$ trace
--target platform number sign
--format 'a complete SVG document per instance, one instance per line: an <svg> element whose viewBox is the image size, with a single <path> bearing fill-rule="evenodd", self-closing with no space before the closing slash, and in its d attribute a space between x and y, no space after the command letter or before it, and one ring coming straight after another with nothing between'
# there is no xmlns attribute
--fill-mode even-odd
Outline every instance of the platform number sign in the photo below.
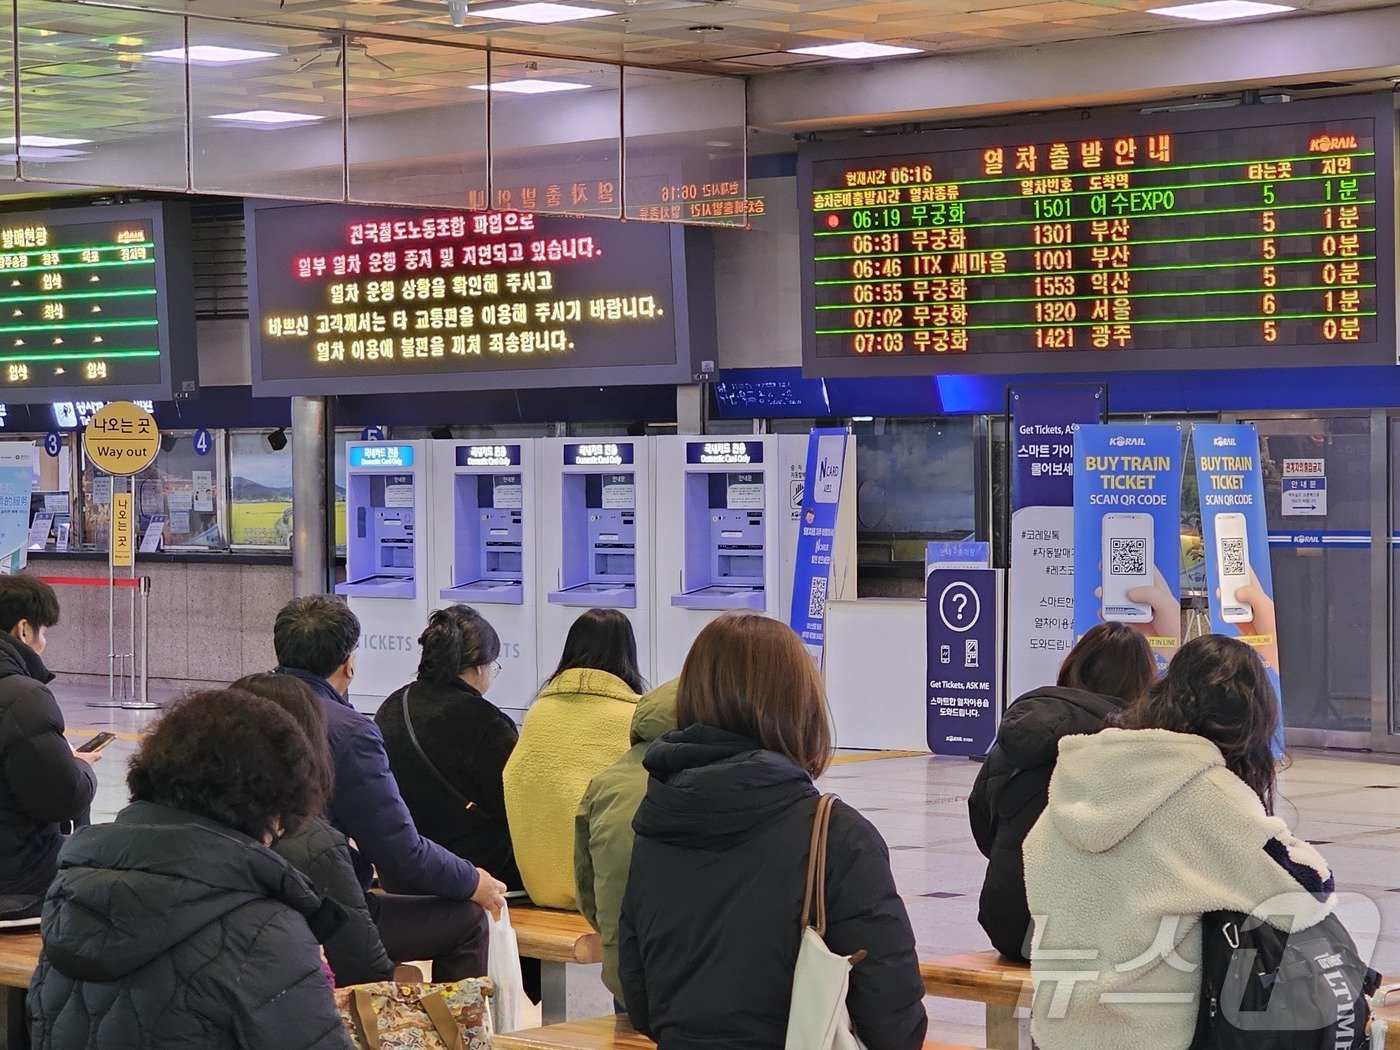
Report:
<svg viewBox="0 0 1400 1050"><path fill-rule="evenodd" d="M197 429L193 436L193 447L196 454L200 456L206 456L212 451L213 445L212 436L209 430L204 428Z"/></svg>
<svg viewBox="0 0 1400 1050"><path fill-rule="evenodd" d="M58 457L62 451L63 445L62 435L56 432L48 432L43 439L43 446L47 455L51 457Z"/></svg>

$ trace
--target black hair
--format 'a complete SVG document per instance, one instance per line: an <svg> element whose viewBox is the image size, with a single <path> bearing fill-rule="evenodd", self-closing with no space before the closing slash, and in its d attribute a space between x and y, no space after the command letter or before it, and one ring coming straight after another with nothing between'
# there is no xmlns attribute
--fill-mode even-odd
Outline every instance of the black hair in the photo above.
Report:
<svg viewBox="0 0 1400 1050"><path fill-rule="evenodd" d="M1129 625L1110 621L1095 626L1085 633L1062 663L1057 682L1058 686L1083 690L1123 701L1123 706L1128 706L1140 700L1159 678L1155 658L1144 634Z"/></svg>
<svg viewBox="0 0 1400 1050"><path fill-rule="evenodd" d="M293 717L307 737L312 755L320 769L319 780L325 799L330 800L333 788L333 764L330 753L326 712L319 699L307 684L290 675L263 672L247 675L232 683L230 689L246 692L276 704Z"/></svg>
<svg viewBox="0 0 1400 1050"><path fill-rule="evenodd" d="M293 599L281 608L275 620L273 638L276 657L281 666L305 671L325 677L341 666L355 650L360 638L360 625L357 618L339 598L329 595L314 595Z"/></svg>
<svg viewBox="0 0 1400 1050"><path fill-rule="evenodd" d="M325 804L318 768L305 733L292 716L270 700L231 688L193 693L172 704L142 741L130 763L127 781L132 800L155 803L211 820L261 841L278 831L293 832Z"/></svg>
<svg viewBox="0 0 1400 1050"><path fill-rule="evenodd" d="M595 669L609 672L624 681L635 693L646 692L647 684L639 671L635 636L630 621L619 610L594 608L579 616L568 632L559 664L551 676L551 680L568 669Z"/></svg>
<svg viewBox="0 0 1400 1050"><path fill-rule="evenodd" d="M443 685L457 680L463 671L490 664L498 658L501 648L498 634L488 621L475 609L463 604L455 604L431 614L426 628L419 639L422 652L418 668L418 678Z"/></svg>
<svg viewBox="0 0 1400 1050"><path fill-rule="evenodd" d="M28 575L0 575L0 631L8 632L22 620L28 621L35 630L59 623L59 604L54 588L44 581Z"/></svg>
<svg viewBox="0 0 1400 1050"><path fill-rule="evenodd" d="M1279 702L1263 661L1255 650L1237 638L1209 633L1183 645L1170 662L1166 675L1148 695L1126 712L1120 724L1127 729L1156 728L1202 736L1218 746L1228 768L1254 790L1269 813L1273 813L1276 784L1276 764L1272 748L1279 728Z"/></svg>

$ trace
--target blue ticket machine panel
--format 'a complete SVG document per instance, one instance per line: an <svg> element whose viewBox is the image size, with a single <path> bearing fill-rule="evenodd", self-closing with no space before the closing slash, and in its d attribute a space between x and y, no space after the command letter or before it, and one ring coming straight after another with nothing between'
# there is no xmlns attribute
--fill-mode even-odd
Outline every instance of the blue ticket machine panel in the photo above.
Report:
<svg viewBox="0 0 1400 1050"><path fill-rule="evenodd" d="M417 448L410 444L351 444L347 450L347 580L335 588L338 595L411 599L417 597L417 539L418 479L415 464Z"/></svg>
<svg viewBox="0 0 1400 1050"><path fill-rule="evenodd" d="M524 603L527 533L534 523L526 523L525 482L521 444L500 445L458 445L453 451L456 469L452 481L454 517L453 550L449 585L440 589L439 597L457 602L520 605Z"/></svg>
<svg viewBox="0 0 1400 1050"><path fill-rule="evenodd" d="M635 609L637 605L637 504L635 471L625 468L632 459L630 446L625 446L625 458L616 445L603 445L607 459L626 459L595 471L569 473L562 477L563 539L561 586L548 594L549 602L557 605Z"/></svg>
<svg viewBox="0 0 1400 1050"><path fill-rule="evenodd" d="M703 610L765 609L765 552L767 544L765 529L765 483L762 471L706 470L688 470L685 480L685 558L684 589L670 596L673 607Z"/></svg>

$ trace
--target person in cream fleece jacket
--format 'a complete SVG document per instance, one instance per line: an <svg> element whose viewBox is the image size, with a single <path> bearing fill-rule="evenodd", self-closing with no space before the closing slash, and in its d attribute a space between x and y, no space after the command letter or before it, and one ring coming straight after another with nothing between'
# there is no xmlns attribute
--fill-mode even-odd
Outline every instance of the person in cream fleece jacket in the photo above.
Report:
<svg viewBox="0 0 1400 1050"><path fill-rule="evenodd" d="M1151 695L1124 714L1121 727L1062 739L1046 810L1024 842L1027 899L1036 929L1030 958L1036 987L1032 1026L1040 1050L1187 1049L1194 1037L1200 981L1201 915L1218 909L1253 913L1296 932L1326 918L1334 906L1332 876L1323 858L1271 813L1276 779L1271 746L1278 724L1278 702L1259 656L1239 640L1211 634L1184 645Z"/></svg>

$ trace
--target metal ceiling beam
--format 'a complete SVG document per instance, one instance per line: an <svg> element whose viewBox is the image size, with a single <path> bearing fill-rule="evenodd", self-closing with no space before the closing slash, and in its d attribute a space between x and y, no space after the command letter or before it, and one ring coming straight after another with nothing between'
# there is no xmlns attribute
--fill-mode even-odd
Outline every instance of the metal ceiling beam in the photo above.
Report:
<svg viewBox="0 0 1400 1050"><path fill-rule="evenodd" d="M1143 102L1229 89L1283 86L1320 81L1366 82L1400 75L1400 6L1233 25L1212 25L1169 32L953 55L763 74L751 79L749 95L750 124L765 130L793 132L935 121L1027 111Z"/></svg>

